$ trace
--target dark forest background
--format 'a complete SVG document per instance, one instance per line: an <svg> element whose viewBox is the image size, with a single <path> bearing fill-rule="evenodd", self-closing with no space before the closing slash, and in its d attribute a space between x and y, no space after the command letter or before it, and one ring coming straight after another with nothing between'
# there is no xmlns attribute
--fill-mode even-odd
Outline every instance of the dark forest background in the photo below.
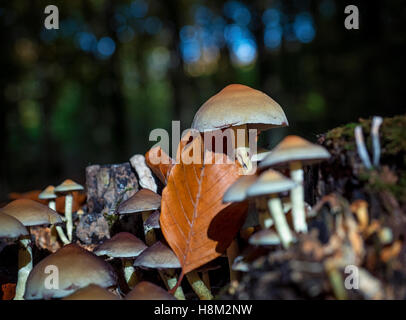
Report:
<svg viewBox="0 0 406 320"><path fill-rule="evenodd" d="M405 112L405 73L406 7L404 1L344 1L332 0L310 1L304 0L220 1L152 0L118 1L96 0L68 1L0 0L0 143L1 149L0 200L4 200L11 191L22 192L33 189L41 189L50 184L58 184L67 177L84 183L84 169L88 164L123 163L136 153L144 153L155 143L148 141L149 132L155 128L171 129L171 120L181 120L182 128L188 128L196 111L204 101L230 83L242 83L264 91L281 104L290 122L289 128L271 130L260 140L263 146L270 148L288 133L298 134L312 140L320 133L338 125L373 115L389 116ZM344 7L350 4L357 5L360 13L360 30L346 30L344 26ZM44 29L44 8L49 4L58 5L60 17L60 30Z"/></svg>

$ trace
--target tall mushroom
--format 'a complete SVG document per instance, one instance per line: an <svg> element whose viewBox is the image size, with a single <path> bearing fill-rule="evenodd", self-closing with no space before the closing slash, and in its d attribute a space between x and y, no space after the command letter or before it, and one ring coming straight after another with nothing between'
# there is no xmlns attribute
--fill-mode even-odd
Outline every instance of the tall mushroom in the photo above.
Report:
<svg viewBox="0 0 406 320"><path fill-rule="evenodd" d="M73 199L73 192L76 191L80 191L84 190L83 186L73 181L74 180L67 179L62 183L55 188L54 191L55 193L65 195L65 213L67 233L69 241L70 242L72 241L73 225L72 213Z"/></svg>
<svg viewBox="0 0 406 320"><path fill-rule="evenodd" d="M135 286L138 281L133 265L133 260L144 251L147 247L142 241L132 234L127 232L120 232L104 242L93 250L93 253L98 256L102 256L104 255L113 258L120 258L122 262L124 270L125 279L128 285L131 289Z"/></svg>
<svg viewBox="0 0 406 320"><path fill-rule="evenodd" d="M112 267L106 262L92 253L75 244L70 244L63 247L56 252L48 256L39 262L33 269L28 278L24 298L28 300L62 298L71 294L77 290L92 284L100 285L103 289L115 286L117 282L117 277ZM51 273L58 282L50 284L48 279ZM51 270L48 270L49 266L53 266Z"/></svg>
<svg viewBox="0 0 406 320"><path fill-rule="evenodd" d="M1 212L13 217L22 223L29 231L29 227L33 226L52 225L62 223L62 221L58 213L46 206L30 199L20 199L11 202L1 209ZM33 266L32 255L31 240L30 236L20 240L21 250L20 248L19 261L18 282L16 288L15 300L22 300L24 295L27 278L31 271Z"/></svg>
<svg viewBox="0 0 406 320"><path fill-rule="evenodd" d="M205 102L200 108L195 115L192 124L192 128L202 132L214 131L229 128L234 129L235 139L235 153L238 160L246 173L252 173L252 163L250 159L250 148L248 139L249 129L254 129L263 131L271 128L287 126L288 121L283 110L277 102L264 93L244 85L238 84L232 84L227 86L218 93ZM244 139L238 139L240 133L244 133Z"/></svg>
<svg viewBox="0 0 406 320"><path fill-rule="evenodd" d="M54 191L55 187L51 185L47 187L39 194L38 198L42 200L48 200L48 205L51 209L56 211L56 204L55 200L57 197ZM56 226L56 230L61 240L64 244L66 244L70 243L65 234L61 226Z"/></svg>
<svg viewBox="0 0 406 320"><path fill-rule="evenodd" d="M305 216L304 189L303 186L303 165L307 165L317 163L330 157L329 153L326 149L319 145L314 144L298 136L291 135L284 138L259 165L260 168L279 167L284 167L289 166L291 179L297 183L296 187L291 192L292 211L294 228L295 232L307 232L307 226Z"/></svg>
<svg viewBox="0 0 406 320"><path fill-rule="evenodd" d="M161 196L154 192L149 189L141 189L132 196L120 204L117 209L117 213L121 215L124 214L130 214L141 213L143 222L144 223L154 211L160 208L161 204ZM156 237L152 228L148 230L144 229L145 241L148 246L152 245L156 241Z"/></svg>
<svg viewBox="0 0 406 320"><path fill-rule="evenodd" d="M285 177L277 171L271 170L267 170L259 176L256 182L249 187L246 194L250 197L269 196L268 205L275 226L284 248L286 248L293 242L293 236L286 220L281 201L277 194L279 193L292 190L296 186L295 182Z"/></svg>

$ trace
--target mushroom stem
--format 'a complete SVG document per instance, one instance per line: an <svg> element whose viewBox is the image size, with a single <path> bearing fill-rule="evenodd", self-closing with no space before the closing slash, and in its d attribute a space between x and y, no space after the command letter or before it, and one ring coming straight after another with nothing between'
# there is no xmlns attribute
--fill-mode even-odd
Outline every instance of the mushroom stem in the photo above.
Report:
<svg viewBox="0 0 406 320"><path fill-rule="evenodd" d="M198 296L200 300L212 300L213 296L210 291L201 279L198 274L197 271L192 271L188 273L187 272L186 277L191 286L193 290Z"/></svg>
<svg viewBox="0 0 406 320"><path fill-rule="evenodd" d="M64 244L69 244L70 242L64 233L63 228L59 226L55 226L57 232L61 240ZM55 200L50 200L48 204L49 208L50 208L55 211L56 211L56 204Z"/></svg>
<svg viewBox="0 0 406 320"><path fill-rule="evenodd" d="M295 181L297 184L291 191L292 213L294 230L299 233L302 232L307 234L307 227L305 215L304 199L303 176L303 171L302 166L300 161L295 161L290 163L290 175L293 181Z"/></svg>
<svg viewBox="0 0 406 320"><path fill-rule="evenodd" d="M67 193L65 197L65 215L66 221L67 235L70 243L72 240L73 226L72 213L73 197L71 193Z"/></svg>
<svg viewBox="0 0 406 320"><path fill-rule="evenodd" d="M151 214L151 211L145 211L147 212L142 212L142 217L144 228L145 241L148 246L150 246L156 242L156 237L155 233L153 229L146 230L145 227L145 223Z"/></svg>
<svg viewBox="0 0 406 320"><path fill-rule="evenodd" d="M134 288L135 285L141 280L138 275L133 265L133 263L132 259L130 259L122 258L122 262L124 269L124 276L127 283L130 289Z"/></svg>
<svg viewBox="0 0 406 320"><path fill-rule="evenodd" d="M251 159L250 158L250 152L249 143L248 128L246 124L244 125L232 127L235 137L235 154L238 162L242 165L244 173L248 173L252 171L253 168Z"/></svg>
<svg viewBox="0 0 406 320"><path fill-rule="evenodd" d="M275 195L271 195L271 197L268 202L268 205L274 221L276 229L281 240L282 244L284 248L288 248L293 241L293 237L283 212L281 200Z"/></svg>
<svg viewBox="0 0 406 320"><path fill-rule="evenodd" d="M261 229L267 229L271 226L273 225L273 221L267 205L267 202L265 197L257 197L259 198L255 198L256 205L258 212L258 218Z"/></svg>
<svg viewBox="0 0 406 320"><path fill-rule="evenodd" d="M165 285L169 290L173 289L176 285L178 281L175 271L172 269L168 269L166 270L159 270L159 274L165 284ZM182 287L179 285L173 294L176 299L180 300L186 300Z"/></svg>
<svg viewBox="0 0 406 320"><path fill-rule="evenodd" d="M347 298L346 290L344 286L344 282L341 273L335 268L331 268L331 269L327 271L327 272L331 286L335 296L338 300L346 300Z"/></svg>
<svg viewBox="0 0 406 320"><path fill-rule="evenodd" d="M235 238L227 249L227 252L226 250L229 265L230 281L234 281L232 280L238 281L239 279L240 274L239 272L232 269L233 264L235 259L239 254L239 249L238 244L236 239Z"/></svg>
<svg viewBox="0 0 406 320"><path fill-rule="evenodd" d="M202 274L202 280L207 288L210 290L211 290L210 278L209 273L208 271L203 271Z"/></svg>
<svg viewBox="0 0 406 320"><path fill-rule="evenodd" d="M358 153L364 165L367 169L371 169L372 167L368 153L365 145L364 138L362 130L362 128L359 124L354 130L354 134Z"/></svg>
<svg viewBox="0 0 406 320"><path fill-rule="evenodd" d="M19 268L18 273L18 278L14 300L24 300L24 296L26 283L28 277L33 267L31 242L29 235L28 238L22 239L20 241L20 246L18 254L18 264Z"/></svg>
<svg viewBox="0 0 406 320"><path fill-rule="evenodd" d="M379 135L379 129L383 121L382 117L378 116L374 116L372 120L372 125L371 130L373 149L373 164L376 168L377 167L379 166L381 151Z"/></svg>

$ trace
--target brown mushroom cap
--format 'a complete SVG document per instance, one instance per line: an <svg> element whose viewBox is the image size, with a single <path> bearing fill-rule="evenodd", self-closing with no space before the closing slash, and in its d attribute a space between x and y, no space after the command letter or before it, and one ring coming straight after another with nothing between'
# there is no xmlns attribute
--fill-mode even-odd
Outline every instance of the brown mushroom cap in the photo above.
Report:
<svg viewBox="0 0 406 320"><path fill-rule="evenodd" d="M38 198L42 200L47 200L56 199L57 197L54 191L55 189L55 187L51 185L50 185L39 194Z"/></svg>
<svg viewBox="0 0 406 320"><path fill-rule="evenodd" d="M22 236L26 236L29 234L28 231L22 223L14 217L1 212L1 209L0 211L0 239L14 239L18 238Z"/></svg>
<svg viewBox="0 0 406 320"><path fill-rule="evenodd" d="M93 252L95 254L99 256L106 255L110 257L121 258L126 258L135 257L142 253L147 247L142 241L132 234L127 232L120 232L97 247Z"/></svg>
<svg viewBox="0 0 406 320"><path fill-rule="evenodd" d="M121 300L118 296L107 290L106 289L94 284L91 284L87 286L76 291L72 294L62 299L65 300Z"/></svg>
<svg viewBox="0 0 406 320"><path fill-rule="evenodd" d="M132 196L120 204L117 210L118 214L127 214L141 212L156 210L160 208L161 202L161 196L158 194L148 189L141 189Z"/></svg>
<svg viewBox="0 0 406 320"><path fill-rule="evenodd" d="M310 142L298 136L291 135L284 138L262 161L259 165L260 168L264 168L272 166L278 166L283 167L287 166L289 162L296 161L300 161L304 164L313 164L325 159L328 159L330 156L329 152L323 147L319 145Z"/></svg>
<svg viewBox="0 0 406 320"><path fill-rule="evenodd" d="M141 281L126 295L125 300L177 300L172 295L162 288L150 282L145 281Z"/></svg>
<svg viewBox="0 0 406 320"><path fill-rule="evenodd" d="M62 223L62 220L58 213L47 206L35 201L28 199L19 199L11 202L0 210L5 213L16 218L18 220L25 226L33 226L55 224Z"/></svg>
<svg viewBox="0 0 406 320"><path fill-rule="evenodd" d="M146 232L152 229L160 229L160 221L159 223L160 216L160 212L157 210L150 214L150 215L144 223L144 227L145 231Z"/></svg>
<svg viewBox="0 0 406 320"><path fill-rule="evenodd" d="M158 241L150 247L145 250L136 258L134 262L134 266L142 267L147 268L160 269L179 268L181 267L180 263L178 259L174 253L169 247Z"/></svg>
<svg viewBox="0 0 406 320"><path fill-rule="evenodd" d="M278 193L291 190L292 188L296 186L295 182L284 176L280 173L274 170L269 169L261 174L255 182L247 189L247 193L248 197L252 197L261 196Z"/></svg>
<svg viewBox="0 0 406 320"><path fill-rule="evenodd" d="M196 113L191 127L201 132L208 131L212 131L233 126L248 124L249 128L256 128L262 130L266 130L273 127L288 126L288 121L283 110L277 102L264 93L244 85L238 84L232 84L227 86L218 93L205 102Z"/></svg>
<svg viewBox="0 0 406 320"><path fill-rule="evenodd" d="M37 264L31 272L27 280L24 298L29 300L40 299L61 298L71 294L77 290L91 284L95 284L105 288L115 285L117 281L117 278L112 267L102 259L90 252L75 244L70 244L63 247L56 252L48 256ZM59 274L59 289L49 289L45 288L45 279L51 275L44 271L49 266L56 266Z"/></svg>
<svg viewBox="0 0 406 320"><path fill-rule="evenodd" d="M246 200L247 196L247 190L258 178L258 176L254 175L243 175L236 180L226 191L223 197L223 202L240 202Z"/></svg>
<svg viewBox="0 0 406 320"><path fill-rule="evenodd" d="M64 194L69 193L75 191L80 191L84 190L84 187L70 179L68 179L66 180L56 187L55 187L54 191L55 193Z"/></svg>

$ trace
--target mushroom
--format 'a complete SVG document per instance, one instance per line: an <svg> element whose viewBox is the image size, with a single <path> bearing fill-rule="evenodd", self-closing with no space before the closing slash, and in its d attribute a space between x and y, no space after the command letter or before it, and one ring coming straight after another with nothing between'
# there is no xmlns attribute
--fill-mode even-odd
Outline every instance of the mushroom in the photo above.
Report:
<svg viewBox="0 0 406 320"><path fill-rule="evenodd" d="M105 255L112 258L120 258L123 264L124 272L125 279L130 288L132 289L138 281L133 264L133 259L142 253L147 247L142 241L132 234L127 232L120 232L97 247L92 252L98 256Z"/></svg>
<svg viewBox="0 0 406 320"><path fill-rule="evenodd" d="M142 213L142 219L144 223L149 217L151 213L160 208L161 202L161 196L158 194L148 189L141 189L132 196L120 204L117 209L117 213L121 215L124 214ZM149 246L156 242L156 237L152 228L148 230L144 229L145 239L146 244Z"/></svg>
<svg viewBox="0 0 406 320"><path fill-rule="evenodd" d="M364 165L367 169L371 169L372 167L368 152L367 151L365 144L364 139L362 128L363 127L359 125L355 127L354 132L355 139L358 153L360 158Z"/></svg>
<svg viewBox="0 0 406 320"><path fill-rule="evenodd" d="M383 118L379 116L374 116L372 120L371 131L372 138L373 154L373 164L376 168L377 167L379 166L381 151L380 141L379 136L379 129L383 121Z"/></svg>
<svg viewBox="0 0 406 320"><path fill-rule="evenodd" d="M307 226L305 216L304 187L303 189L303 165L307 165L317 163L330 157L329 153L326 149L319 145L313 144L300 137L291 135L284 138L259 165L260 168L277 167L275 166L282 167L289 166L291 179L297 183L296 187L291 190L291 194L292 210L294 230L299 233L302 232L307 233Z"/></svg>
<svg viewBox="0 0 406 320"><path fill-rule="evenodd" d="M48 200L48 205L51 209L56 211L56 205L55 200L57 197L54 191L54 186L50 185L39 194L38 198L42 200ZM67 238L61 226L56 226L56 230L61 240L64 244L69 244L70 242Z"/></svg>
<svg viewBox="0 0 406 320"><path fill-rule="evenodd" d="M91 284L87 286L76 291L72 294L68 296L63 298L62 300L120 300L120 297L111 292L106 289L94 284Z"/></svg>
<svg viewBox="0 0 406 320"><path fill-rule="evenodd" d="M259 246L276 246L281 244L281 241L277 233L271 229L262 229L264 230L260 230L252 235L249 239L249 244ZM293 236L293 241L297 240Z"/></svg>
<svg viewBox="0 0 406 320"><path fill-rule="evenodd" d="M156 229L160 229L160 221L159 223L160 216L160 212L157 210L150 214L150 215L145 221L143 224L144 228L144 230L147 234L150 230Z"/></svg>
<svg viewBox="0 0 406 320"><path fill-rule="evenodd" d="M133 266L138 267L153 269L157 269L160 275L166 286L170 289L174 288L177 283L177 278L174 269L181 268L180 262L176 256L170 248L159 241L154 244L142 252L135 260ZM182 289L179 285L174 294L175 297L180 300L185 300L184 294Z"/></svg>
<svg viewBox="0 0 406 320"><path fill-rule="evenodd" d="M125 297L125 300L177 300L173 296L166 291L160 287L150 282L142 281L135 286L133 290L128 293Z"/></svg>
<svg viewBox="0 0 406 320"><path fill-rule="evenodd" d="M28 230L24 226L20 221L15 218L4 213L0 212L0 239L6 243L13 242L18 240L20 245L19 249L18 260L18 265L19 267L17 284L18 292L18 298L16 295L15 300L21 300L22 296L24 292L20 292L24 287L23 283L28 275L30 268L32 268L32 250L30 244L30 239Z"/></svg>
<svg viewBox="0 0 406 320"><path fill-rule="evenodd" d="M260 148L257 149L257 153L253 154L251 158L251 161L254 162L260 162L268 155L269 155L271 151L260 147Z"/></svg>
<svg viewBox="0 0 406 320"><path fill-rule="evenodd" d="M282 243L283 247L287 248L293 240L293 236L287 223L280 198L278 198L277 194L283 192L291 190L297 186L295 182L285 177L278 172L270 169L261 174L255 183L250 186L247 191L247 195L250 197L269 196L268 204L269 210Z"/></svg>
<svg viewBox="0 0 406 320"><path fill-rule="evenodd" d="M264 93L244 85L238 84L232 84L227 86L218 93L205 102L200 108L195 115L192 124L192 128L202 132L214 131L228 128L232 128L234 132L235 144L235 154L240 164L242 165L244 173L249 174L253 172L253 167L250 158L250 147L248 135L250 129L261 130L267 130L271 128L287 126L288 121L283 110L277 102ZM243 140L240 133L244 133Z"/></svg>
<svg viewBox="0 0 406 320"><path fill-rule="evenodd" d="M67 296L79 289L87 286L90 284L96 284L103 288L107 288L115 286L117 282L117 277L112 267L106 262L92 253L75 244L68 244L39 262L33 269L28 278L24 297L29 300L40 299L62 298ZM54 266L57 272L56 277L57 281L50 288L47 284L47 278L51 276L46 271L48 266Z"/></svg>
<svg viewBox="0 0 406 320"><path fill-rule="evenodd" d="M62 221L58 213L46 206L30 199L19 199L11 202L1 209L1 212L13 217L22 223L29 230L30 226L52 225L62 223ZM27 279L33 267L31 241L30 235L20 240L19 259L19 263L18 280L16 288L15 300L23 300L24 293Z"/></svg>
<svg viewBox="0 0 406 320"><path fill-rule="evenodd" d="M67 233L69 241L70 242L72 241L73 223L72 216L73 196L73 192L76 191L80 191L84 190L83 186L82 186L72 180L68 179L54 189L54 193L65 195L65 213Z"/></svg>

